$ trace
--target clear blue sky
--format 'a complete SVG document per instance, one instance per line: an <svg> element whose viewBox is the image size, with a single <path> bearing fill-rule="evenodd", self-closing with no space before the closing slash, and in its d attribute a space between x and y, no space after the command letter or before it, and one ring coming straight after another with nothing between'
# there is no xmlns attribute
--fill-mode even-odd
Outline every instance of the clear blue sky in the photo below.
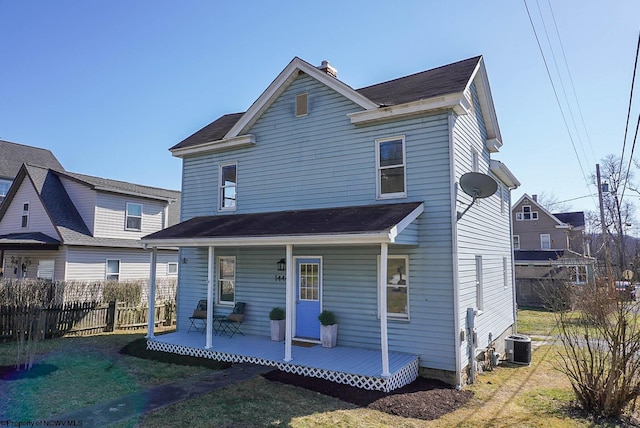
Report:
<svg viewBox="0 0 640 428"><path fill-rule="evenodd" d="M182 164L167 149L223 114L245 111L295 55L317 66L326 58L337 69L341 80L356 89L480 54L484 55L504 144L493 158L503 161L523 184L513 195L514 201L525 192L554 194L559 200L576 199L594 192L585 181L601 158L610 153L621 154L629 94L640 21L640 1L526 0L560 97L573 105L564 111L571 131L566 128L530 23L524 1L344 1L299 2L272 1L27 1L0 0L0 139L50 149L69 171L179 190ZM596 199L582 198L570 202L574 210L594 210ZM632 121L637 119L640 101L636 99ZM565 57L571 71L571 81L565 71ZM557 42L556 25L565 50ZM579 101L580 112L574 101L573 87Z"/></svg>

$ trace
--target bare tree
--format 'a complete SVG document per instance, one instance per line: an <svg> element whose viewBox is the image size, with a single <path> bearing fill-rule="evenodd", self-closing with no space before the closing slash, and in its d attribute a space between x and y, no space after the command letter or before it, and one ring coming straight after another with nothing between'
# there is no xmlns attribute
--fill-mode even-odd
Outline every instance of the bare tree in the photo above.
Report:
<svg viewBox="0 0 640 428"><path fill-rule="evenodd" d="M559 201L557 196L551 192L547 192L543 191L543 192L537 195L537 202L550 212L552 213L569 212L572 210L571 206L568 202L564 201Z"/></svg>

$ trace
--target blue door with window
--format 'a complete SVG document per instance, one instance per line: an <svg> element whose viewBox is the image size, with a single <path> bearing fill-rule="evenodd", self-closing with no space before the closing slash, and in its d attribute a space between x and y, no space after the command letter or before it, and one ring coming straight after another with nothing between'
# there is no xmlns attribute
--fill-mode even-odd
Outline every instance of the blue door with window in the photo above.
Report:
<svg viewBox="0 0 640 428"><path fill-rule="evenodd" d="M320 336L320 327L318 316L320 313L320 299L322 286L321 263L321 258L296 258L296 337L307 339L319 340Z"/></svg>

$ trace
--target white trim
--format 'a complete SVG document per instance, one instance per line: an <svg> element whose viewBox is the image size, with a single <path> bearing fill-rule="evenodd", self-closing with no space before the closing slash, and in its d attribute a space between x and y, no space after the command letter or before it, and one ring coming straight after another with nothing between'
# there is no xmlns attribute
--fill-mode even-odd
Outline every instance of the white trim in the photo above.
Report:
<svg viewBox="0 0 640 428"><path fill-rule="evenodd" d="M118 270L117 274L118 278L116 281L120 281L120 280L122 265L121 259L110 258L106 258L108 259L105 259L105 280L110 281L108 278L109 275L115 275L115 273L109 273L108 271L108 267L109 261L117 261L118 263Z"/></svg>
<svg viewBox="0 0 640 428"><path fill-rule="evenodd" d="M520 235L512 235L512 242L513 250L520 250ZM514 241L515 241L516 237L518 242L517 246L516 246Z"/></svg>
<svg viewBox="0 0 640 428"><path fill-rule="evenodd" d="M491 172L505 184L509 189L509 190L513 190L520 186L521 184L517 179L513 173L507 168L505 164L495 159L490 159L490 167Z"/></svg>
<svg viewBox="0 0 640 428"><path fill-rule="evenodd" d="M142 231L143 215L144 208L142 203L136 202L126 202L125 213L125 225L124 229L127 231ZM136 228L128 227L128 218L140 218L140 227ZM129 214L129 206L139 205L140 209L140 216L134 215Z"/></svg>
<svg viewBox="0 0 640 428"><path fill-rule="evenodd" d="M355 103L365 109L371 109L379 107L375 103L363 96L347 85L333 77L297 57L295 57L258 98L229 131L225 136L225 139L236 137L252 126L262 114L275 100L298 76L299 72L302 72L317 80Z"/></svg>
<svg viewBox="0 0 640 428"><path fill-rule="evenodd" d="M383 306L382 303L379 304L378 317L382 317L383 312L387 318L396 321L410 321L410 279L409 275L410 267L410 258L408 254L402 254L398 255L394 254L395 255L387 255L387 268L388 266L388 261L392 259L400 259L404 260L406 272L405 284L396 286L392 284L388 284L386 276L382 279L384 286L384 296L380 294L383 291L379 290L378 297L379 302L386 300L388 288L393 287L405 287L407 291L406 309L406 313L403 314L399 313L389 313L387 305ZM379 255L377 260L378 264L382 263L382 259ZM383 269L378 265L378 272L381 273ZM384 271L388 274L388 272L385 267Z"/></svg>
<svg viewBox="0 0 640 428"><path fill-rule="evenodd" d="M406 154L406 139L404 134L391 137L379 138L375 139L376 167L376 198L380 200L386 199L407 198L407 177ZM403 186L404 192L386 193L382 194L381 172L383 169L394 168L398 168L401 166L403 169ZM397 164L392 166L381 167L380 162L380 144L383 143L393 141L398 141L399 139L402 143L402 165Z"/></svg>
<svg viewBox="0 0 640 428"><path fill-rule="evenodd" d="M540 249L543 250L550 250L552 249L551 234L545 233L541 233L540 236ZM548 248L545 248L543 245L543 237L547 237L549 239L544 242L547 242L548 240Z"/></svg>
<svg viewBox="0 0 640 428"><path fill-rule="evenodd" d="M231 306L235 305L236 299L237 290L236 286L237 268L237 260L236 256L217 256L215 261L218 274L215 278L215 283L216 299L215 304L225 306ZM221 290L221 282L223 279L218 276L222 273L222 269L220 265L223 259L232 259L234 266L234 275L233 279L234 295L233 301L230 302L221 300L222 291Z"/></svg>
<svg viewBox="0 0 640 428"><path fill-rule="evenodd" d="M150 252L150 278L149 283L148 306L148 311L147 332L146 339L154 339L155 317L155 305L156 283L156 275L157 253L157 249L153 248Z"/></svg>
<svg viewBox="0 0 640 428"><path fill-rule="evenodd" d="M212 246L208 246L207 269L207 320L210 321L206 323L206 340L205 349L211 349L213 346L212 340L213 332L213 317L214 295L214 287L217 287L216 268L215 248Z"/></svg>
<svg viewBox="0 0 640 428"><path fill-rule="evenodd" d="M352 124L357 125L363 125L411 116L421 115L435 110L446 109L451 109L459 115L464 115L469 113L471 109L471 104L463 92L460 92L411 102L394 106L378 107L364 111L351 113L347 114Z"/></svg>
<svg viewBox="0 0 640 428"><path fill-rule="evenodd" d="M475 289L476 299L476 306L478 310L484 310L484 269L483 264L484 264L482 255L475 255L474 259L475 263L475 279L476 285Z"/></svg>
<svg viewBox="0 0 640 428"><path fill-rule="evenodd" d="M295 300L295 282L293 278L294 274L293 267L293 246L290 244L286 244L286 268L285 291L285 310L286 314L285 331L285 352L284 361L288 362L292 361L292 343L294 319L294 311L293 307Z"/></svg>
<svg viewBox="0 0 640 428"><path fill-rule="evenodd" d="M387 317L387 287L386 283L388 259L388 244L382 242L381 247L381 252L378 273L379 271L379 278L378 282L380 319L381 339L382 377L387 377L390 375L389 368L388 342Z"/></svg>
<svg viewBox="0 0 640 428"><path fill-rule="evenodd" d="M494 153L499 152L500 147L503 145L501 141L496 138L490 138L485 141L485 146L490 153Z"/></svg>
<svg viewBox="0 0 640 428"><path fill-rule="evenodd" d="M224 138L220 140L211 141L184 148L179 148L171 150L172 156L177 157L184 157L225 151L256 146L256 139L254 135L250 134L247 134L231 138Z"/></svg>
<svg viewBox="0 0 640 428"><path fill-rule="evenodd" d="M238 202L238 164L236 160L235 162L231 162L223 163L219 164L218 173L218 211L236 211ZM223 182L223 168L233 166L235 167L235 182L233 186L225 186ZM225 207L223 203L224 199L224 190L228 187L235 187L235 204L232 206Z"/></svg>
<svg viewBox="0 0 640 428"><path fill-rule="evenodd" d="M179 263L177 262L167 262L167 276L170 276L177 275L179 270ZM175 272L171 272L170 266L175 266Z"/></svg>
<svg viewBox="0 0 640 428"><path fill-rule="evenodd" d="M21 229L27 229L29 228L30 218L30 213L31 203L29 202L22 202L23 208L22 206L22 211L20 219L21 227ZM26 216L26 225L23 225L23 220ZM25 211L25 206L27 207Z"/></svg>

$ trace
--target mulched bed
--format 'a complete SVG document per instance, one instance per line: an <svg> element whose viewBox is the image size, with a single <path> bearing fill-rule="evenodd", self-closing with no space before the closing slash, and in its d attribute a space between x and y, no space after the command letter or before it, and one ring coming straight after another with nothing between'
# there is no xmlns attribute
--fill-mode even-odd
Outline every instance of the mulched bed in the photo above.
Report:
<svg viewBox="0 0 640 428"><path fill-rule="evenodd" d="M404 417L426 420L436 419L459 408L471 399L473 392L466 390L457 391L449 385L439 381L420 377L412 383L389 393L367 390L312 377L307 377L275 370L263 375L266 379L292 385L314 391L360 406Z"/></svg>

